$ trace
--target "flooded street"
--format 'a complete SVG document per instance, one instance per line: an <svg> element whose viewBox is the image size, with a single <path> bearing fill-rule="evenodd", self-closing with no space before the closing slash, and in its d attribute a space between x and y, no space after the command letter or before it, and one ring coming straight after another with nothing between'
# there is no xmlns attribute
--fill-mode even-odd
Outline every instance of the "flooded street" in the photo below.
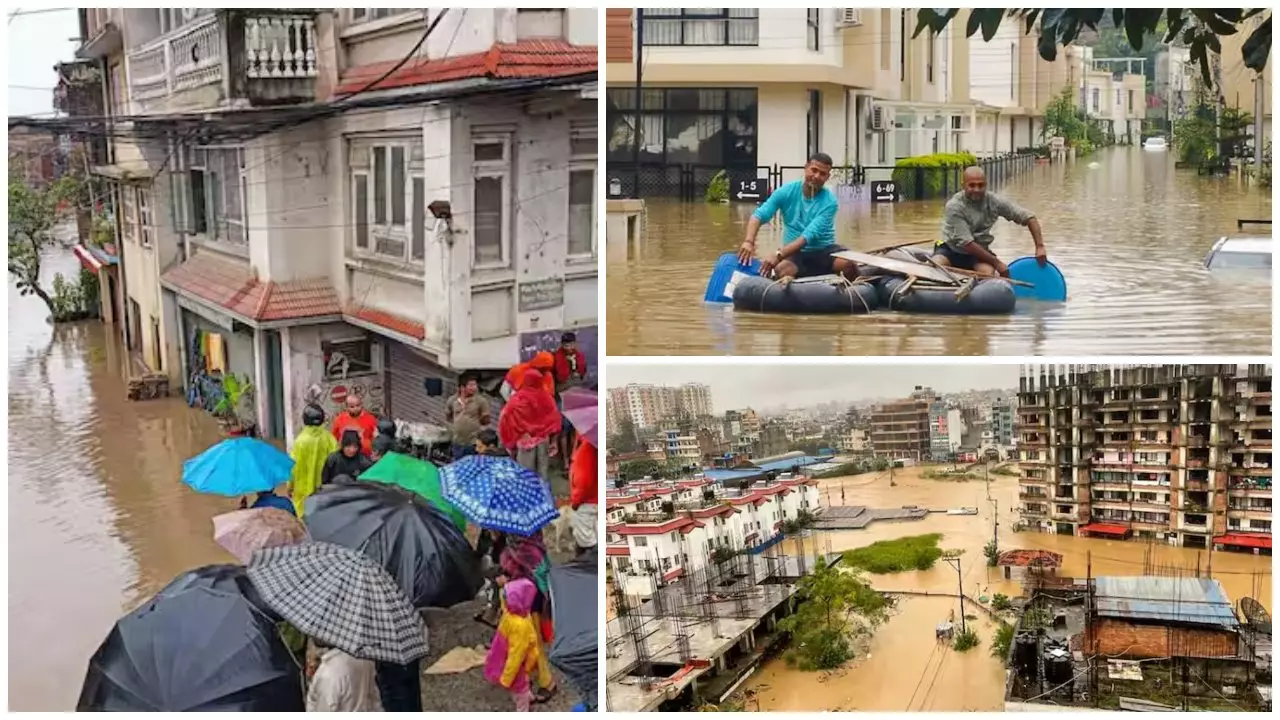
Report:
<svg viewBox="0 0 1280 720"><path fill-rule="evenodd" d="M235 508L235 500L196 495L180 483L181 462L220 439L219 428L210 416L188 409L180 398L136 404L126 399L123 350L97 320L56 328L45 321L46 309L37 297L22 297L9 285L9 315L9 691L11 711L64 711L74 709L89 658L119 617L189 567L232 560L212 539L211 515ZM70 254L46 261L46 273L75 273L77 261Z"/></svg>
<svg viewBox="0 0 1280 720"><path fill-rule="evenodd" d="M616 240L608 242L608 343L612 355L1032 355L1269 353L1271 348L1271 285L1269 272L1210 276L1201 263L1217 237L1236 233L1236 219L1271 219L1271 193L1232 179L1204 179L1189 171L1174 171L1174 155L1121 147L1102 151L1082 162L1036 166L996 189L1036 213L1043 225L1048 254L1068 279L1069 299L1064 305L1024 302L1012 317L943 317L884 312L865 316L806 316L803 320L703 305L701 301L714 259L741 244L753 205L715 205L647 199L644 238L633 246ZM865 200L842 206L836 222L839 243L859 251L938 236L943 200L873 206ZM994 250L1007 260L1033 253L1032 241L1025 229L1003 221L996 226ZM780 236L768 228L761 231L760 255L774 252ZM1244 232L1270 232L1251 225Z"/></svg>
<svg viewBox="0 0 1280 720"><path fill-rule="evenodd" d="M1052 550L1065 556L1060 576L1086 577L1091 559L1093 575L1124 575L1192 573L1210 566L1209 553L1141 542L1111 541L1035 533L1013 533L1017 503L1017 477L990 474L991 503L987 500L987 483L928 480L915 468L895 471L893 488L887 472L822 481L822 502L840 504L840 487L844 486L846 503L886 509L910 504L937 510L965 506L980 508L979 516L949 516L935 513L920 521L872 523L866 530L810 533L807 551L836 552L902 536L942 533L939 548L962 551L961 564L965 594L971 597L1001 593L1012 596L1020 594L1019 584L1001 579L995 568L987 568L982 548L992 537L993 505L999 505L999 549L1031 548ZM779 659L766 664L743 688L756 691L761 710L993 711L1003 709L1004 672L1000 661L989 654L995 628L984 612L967 607L966 614L976 615L981 646L964 654L937 647L932 629L959 605L955 598L903 596L893 617L872 638L869 648L847 667L832 674L798 671ZM1270 557L1218 552L1212 554L1212 572L1234 603L1251 596L1272 610ZM866 576L877 590L957 593L957 574L951 566L940 561L931 570ZM795 552L789 540L781 546L784 552Z"/></svg>

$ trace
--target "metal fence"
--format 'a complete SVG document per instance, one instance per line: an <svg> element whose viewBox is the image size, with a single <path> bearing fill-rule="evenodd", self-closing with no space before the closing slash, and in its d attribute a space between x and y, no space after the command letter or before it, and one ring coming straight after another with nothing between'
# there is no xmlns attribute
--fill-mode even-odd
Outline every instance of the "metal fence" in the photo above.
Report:
<svg viewBox="0 0 1280 720"><path fill-rule="evenodd" d="M804 165L779 165L747 167L726 167L696 164L622 163L608 163L607 172L610 197L666 197L691 202L703 200L714 177L723 171L730 183L730 192L739 179L767 179L770 189L776 189L786 183L803 178ZM869 182L891 181L895 183L899 200L920 200L946 197L961 190L964 166L958 165L932 168L912 167L847 165L833 167L828 185L842 197L848 195L860 196ZM985 171L989 187L998 187L1037 163L1033 152L1013 152L977 160L976 164Z"/></svg>

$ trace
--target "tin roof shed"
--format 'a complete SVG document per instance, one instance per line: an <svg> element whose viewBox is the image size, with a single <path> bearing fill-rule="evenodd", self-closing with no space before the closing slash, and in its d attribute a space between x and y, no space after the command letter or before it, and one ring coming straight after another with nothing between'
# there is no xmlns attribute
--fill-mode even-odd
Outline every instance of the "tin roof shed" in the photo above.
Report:
<svg viewBox="0 0 1280 720"><path fill-rule="evenodd" d="M1134 577L1100 577L1096 579L1095 602L1098 616L1133 620L1206 625L1229 629L1238 628L1238 622L1229 599L1218 581L1210 579L1138 576Z"/></svg>

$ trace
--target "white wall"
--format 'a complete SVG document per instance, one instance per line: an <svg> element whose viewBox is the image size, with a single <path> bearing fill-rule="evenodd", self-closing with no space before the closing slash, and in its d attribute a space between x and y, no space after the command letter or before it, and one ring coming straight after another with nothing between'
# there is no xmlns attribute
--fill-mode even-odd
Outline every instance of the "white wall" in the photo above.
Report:
<svg viewBox="0 0 1280 720"><path fill-rule="evenodd" d="M989 43L984 41L980 33L961 42L967 42L970 55L970 97L974 101L997 107L1010 107L1018 105L1016 96L1018 76L1017 59L1021 22L1005 22Z"/></svg>

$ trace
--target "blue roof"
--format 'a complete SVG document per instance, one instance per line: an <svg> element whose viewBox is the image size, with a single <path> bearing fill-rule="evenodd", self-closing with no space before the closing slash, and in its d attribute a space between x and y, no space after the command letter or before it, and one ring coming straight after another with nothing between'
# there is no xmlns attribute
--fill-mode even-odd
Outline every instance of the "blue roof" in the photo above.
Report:
<svg viewBox="0 0 1280 720"><path fill-rule="evenodd" d="M719 482L749 478L763 475L764 470L754 468L737 470L725 469L704 469L703 472L706 477L714 481Z"/></svg>
<svg viewBox="0 0 1280 720"><path fill-rule="evenodd" d="M1229 599L1218 581L1205 578L1187 578L1139 576L1135 577L1099 577L1096 581L1095 601L1098 616L1123 618L1142 621L1162 621L1235 628L1238 622Z"/></svg>
<svg viewBox="0 0 1280 720"><path fill-rule="evenodd" d="M737 469L721 469L707 468L703 470L705 476L715 481L735 480L758 476L770 471L783 471L788 470L797 465L806 466L830 461L826 458L811 456L798 456L758 464L754 467Z"/></svg>

